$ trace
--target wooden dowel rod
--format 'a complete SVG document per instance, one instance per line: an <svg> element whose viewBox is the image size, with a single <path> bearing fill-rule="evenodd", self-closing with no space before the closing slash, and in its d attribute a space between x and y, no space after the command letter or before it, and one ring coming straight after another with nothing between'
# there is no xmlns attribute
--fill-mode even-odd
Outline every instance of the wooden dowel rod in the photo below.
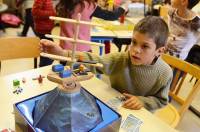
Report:
<svg viewBox="0 0 200 132"><path fill-rule="evenodd" d="M75 55L77 44L77 42L79 34L80 24L78 23L76 23L76 28L74 38L73 37L74 41L72 47L72 55L71 58L73 62L75 60ZM80 13L78 13L77 18L77 22L80 22L81 17ZM73 63L72 63L70 67L71 67L72 71L73 69Z"/></svg>
<svg viewBox="0 0 200 132"><path fill-rule="evenodd" d="M103 25L96 23L83 21L79 21L79 22L76 20L65 18L58 17L50 16L49 18L52 20L62 21L67 22L78 24L82 24L87 25L96 26L103 27Z"/></svg>
<svg viewBox="0 0 200 132"><path fill-rule="evenodd" d="M71 59L72 58L60 56L46 53L42 52L41 54L40 52L40 56L46 57L54 60L64 61L73 62ZM75 61L74 60L74 62L75 62Z"/></svg>
<svg viewBox="0 0 200 132"><path fill-rule="evenodd" d="M70 59L72 58L60 56L46 53L42 52L41 54L40 52L40 56L46 57L54 60L65 61L71 62L75 63L88 65L101 68L103 67L103 64L99 63L94 64L90 63L78 62L75 61L77 60L73 61Z"/></svg>
<svg viewBox="0 0 200 132"><path fill-rule="evenodd" d="M51 35L47 34L45 36L49 38L51 38L63 40L73 42L75 42L75 40L73 38L63 37L55 35ZM92 42L83 40L79 40L79 38L76 42L84 44L96 46L104 47L105 45L100 43Z"/></svg>

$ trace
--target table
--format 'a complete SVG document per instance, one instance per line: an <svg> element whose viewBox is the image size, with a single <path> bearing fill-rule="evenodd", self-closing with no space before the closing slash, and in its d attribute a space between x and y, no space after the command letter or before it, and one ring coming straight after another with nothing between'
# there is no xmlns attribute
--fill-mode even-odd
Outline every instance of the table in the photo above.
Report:
<svg viewBox="0 0 200 132"><path fill-rule="evenodd" d="M1 88L0 97L1 97L0 102L1 106L0 113L0 130L6 128L16 129L15 128L15 124L13 110L13 104L15 103L26 99L37 95L51 90L56 87L57 83L56 85L55 83L48 81L45 77L42 84L38 84L37 80L34 81L31 79L40 75L47 75L51 68L50 66L46 66L48 67L44 67L27 71L2 77L0 77L0 84ZM130 114L132 114L143 121L143 123L140 128L140 132L147 132L151 129L152 132L176 132L176 130L172 128L156 117L145 109L143 108L140 110L130 110L123 108L119 108L119 112L122 116L122 120L123 120ZM110 99L115 97L121 95L120 93L113 89L105 83L95 77L91 79L86 81L81 82L82 86L86 89L104 102L106 102ZM26 82L21 84L22 89L23 87L23 91L20 95L14 94L12 93L13 89L12 81L15 79L22 80L22 78L26 78Z"/></svg>
<svg viewBox="0 0 200 132"><path fill-rule="evenodd" d="M139 17L133 18L127 17L125 18L125 22L126 23L122 24L118 21L108 21L98 18L93 17L92 22L94 22L104 26L104 27L108 27L108 29L106 29L102 27L93 27L91 31L91 40L95 42L103 43L105 44L105 53L109 53L110 49L110 43L104 43L106 42L112 42L114 40L115 43L119 50L120 51L123 44L124 44L128 45L130 41L129 41L132 37L132 30L127 30L122 28L122 29L112 29L112 25L115 28L114 25L119 26L129 25L133 25L137 23L139 20L143 18L144 17ZM100 54L101 56L103 52L101 48L100 50ZM128 43L126 43L127 38L128 39ZM110 25L110 30L109 28ZM123 43L124 41L125 43Z"/></svg>
<svg viewBox="0 0 200 132"><path fill-rule="evenodd" d="M105 53L109 53L110 51L110 42L112 42L113 38L117 37L116 36L111 30L108 30L101 27L92 27L91 30L91 41L100 43L105 44ZM99 21L101 19L93 17L92 21L102 25L104 24ZM104 48L100 47L100 55L103 55L103 49Z"/></svg>
<svg viewBox="0 0 200 132"><path fill-rule="evenodd" d="M110 51L110 43L116 36L112 31L104 29L100 27L93 27L91 33L91 41L100 43L105 44L105 53L109 53ZM104 48L100 47L100 53L98 54L103 55L103 49Z"/></svg>

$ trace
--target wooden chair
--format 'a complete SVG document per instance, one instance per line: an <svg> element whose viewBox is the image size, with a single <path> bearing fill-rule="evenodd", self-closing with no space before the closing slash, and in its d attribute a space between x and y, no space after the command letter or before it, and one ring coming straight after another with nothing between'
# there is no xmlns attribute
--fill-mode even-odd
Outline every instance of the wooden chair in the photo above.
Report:
<svg viewBox="0 0 200 132"><path fill-rule="evenodd" d="M5 60L15 59L24 58L34 58L34 68L37 68L37 56L38 58L40 53L39 48L39 38L35 37L9 37L7 38L0 38L0 61ZM1 62L0 64L0 70L1 68Z"/></svg>
<svg viewBox="0 0 200 132"><path fill-rule="evenodd" d="M159 9L159 16L165 20L165 22L168 22L168 12L169 8L168 10L169 7L166 5L162 5L164 6L160 6Z"/></svg>
<svg viewBox="0 0 200 132"><path fill-rule="evenodd" d="M181 105L180 106L179 108L174 107L172 103L170 103L165 107L156 111L155 114L158 117L173 127L176 127L177 125L184 115L184 114L188 109L194 98L200 89L200 68L197 67L185 61L179 59L175 57L171 56L167 54L163 54L162 56L163 60L167 63L175 70L176 70L175 75L172 82L169 95L172 97L172 102L174 103L176 102ZM193 85L190 85L190 87L183 87L183 84L187 84L191 82L185 78L189 75L188 74L198 79L197 83ZM183 98L184 97L179 94L181 93L183 88L186 88L188 94ZM181 74L181 78L180 76Z"/></svg>

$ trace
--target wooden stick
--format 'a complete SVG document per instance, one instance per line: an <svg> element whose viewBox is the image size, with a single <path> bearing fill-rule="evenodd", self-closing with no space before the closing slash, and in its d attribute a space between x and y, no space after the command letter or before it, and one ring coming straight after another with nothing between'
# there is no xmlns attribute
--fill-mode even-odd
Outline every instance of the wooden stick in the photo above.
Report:
<svg viewBox="0 0 200 132"><path fill-rule="evenodd" d="M100 68L103 68L103 64L99 63L94 64L90 63L80 62L74 62L78 64L83 64L92 66Z"/></svg>
<svg viewBox="0 0 200 132"><path fill-rule="evenodd" d="M72 23L79 24L83 24L87 25L96 26L103 27L103 25L96 23L89 22L83 21L79 21L71 19L58 17L50 16L49 18L52 20L62 21Z"/></svg>
<svg viewBox="0 0 200 132"><path fill-rule="evenodd" d="M76 41L72 38L65 37L54 35L46 34L45 36L49 38L51 38L63 40L73 42L74 42ZM77 39L76 42L84 44L96 46L105 47L105 45L100 43L92 42L84 40Z"/></svg>
<svg viewBox="0 0 200 132"><path fill-rule="evenodd" d="M79 26L80 28L80 23L76 23L76 28L74 37L74 41L72 47L73 45L72 50L72 56L71 57L72 61L74 61L75 57L76 48L77 46L77 42L79 34L79 28L80 30ZM77 22L80 22L81 16L79 12L77 19ZM73 63L72 63L70 67L71 67L72 71L73 69Z"/></svg>
<svg viewBox="0 0 200 132"><path fill-rule="evenodd" d="M71 59L72 58L60 56L46 53L42 52L41 54L40 52L40 56L46 57L54 60L64 61L73 62ZM76 61L75 59L74 62Z"/></svg>
<svg viewBox="0 0 200 132"><path fill-rule="evenodd" d="M94 64L90 63L78 62L76 60L72 61L71 58L67 57L60 56L46 53L43 52L39 54L41 55L41 56L49 58L54 60L65 61L71 62L75 63L88 65L101 68L103 67L103 64L99 63Z"/></svg>

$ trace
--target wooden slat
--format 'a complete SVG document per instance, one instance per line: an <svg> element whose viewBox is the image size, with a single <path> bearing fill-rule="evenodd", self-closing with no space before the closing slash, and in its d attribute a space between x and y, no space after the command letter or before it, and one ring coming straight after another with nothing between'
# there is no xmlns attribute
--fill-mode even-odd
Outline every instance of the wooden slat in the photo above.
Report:
<svg viewBox="0 0 200 132"><path fill-rule="evenodd" d="M184 105L184 101L185 102L183 98L179 97L173 93L171 92L168 94L178 103L182 105L183 103Z"/></svg>
<svg viewBox="0 0 200 132"><path fill-rule="evenodd" d="M181 73L180 70L175 69L176 71L176 73L171 85L170 91L174 92L179 79L180 73Z"/></svg>
<svg viewBox="0 0 200 132"><path fill-rule="evenodd" d="M198 67L191 64L187 62L177 58L173 56L171 56L167 54L163 54L162 57L163 60L167 62L170 66L175 67L178 69L180 69L180 70L190 74L197 78L198 79L200 79L200 73L199 75L200 69L199 67L198 69Z"/></svg>
<svg viewBox="0 0 200 132"><path fill-rule="evenodd" d="M184 82L186 77L186 73L185 72L182 76L181 80L180 81L182 82L179 83L177 89L176 87L175 95L179 95L178 94L182 86L183 82Z"/></svg>
<svg viewBox="0 0 200 132"><path fill-rule="evenodd" d="M75 43L75 42L84 44L89 45L97 46L101 47L105 47L105 45L100 43L93 42L82 40L78 40L80 39L75 40L72 38L65 37L54 35L46 34L45 36L49 38L57 39L62 40L69 41Z"/></svg>
<svg viewBox="0 0 200 132"><path fill-rule="evenodd" d="M71 19L58 17L50 16L50 19L53 20L61 21L66 22L77 24L81 24L94 26L98 26L103 27L103 25L96 23L83 21L79 21Z"/></svg>
<svg viewBox="0 0 200 132"><path fill-rule="evenodd" d="M200 89L200 81L199 79L197 83L196 83L191 91L187 97L184 104L183 104L179 110L179 112L182 118L184 114L189 107L192 101L197 94Z"/></svg>

